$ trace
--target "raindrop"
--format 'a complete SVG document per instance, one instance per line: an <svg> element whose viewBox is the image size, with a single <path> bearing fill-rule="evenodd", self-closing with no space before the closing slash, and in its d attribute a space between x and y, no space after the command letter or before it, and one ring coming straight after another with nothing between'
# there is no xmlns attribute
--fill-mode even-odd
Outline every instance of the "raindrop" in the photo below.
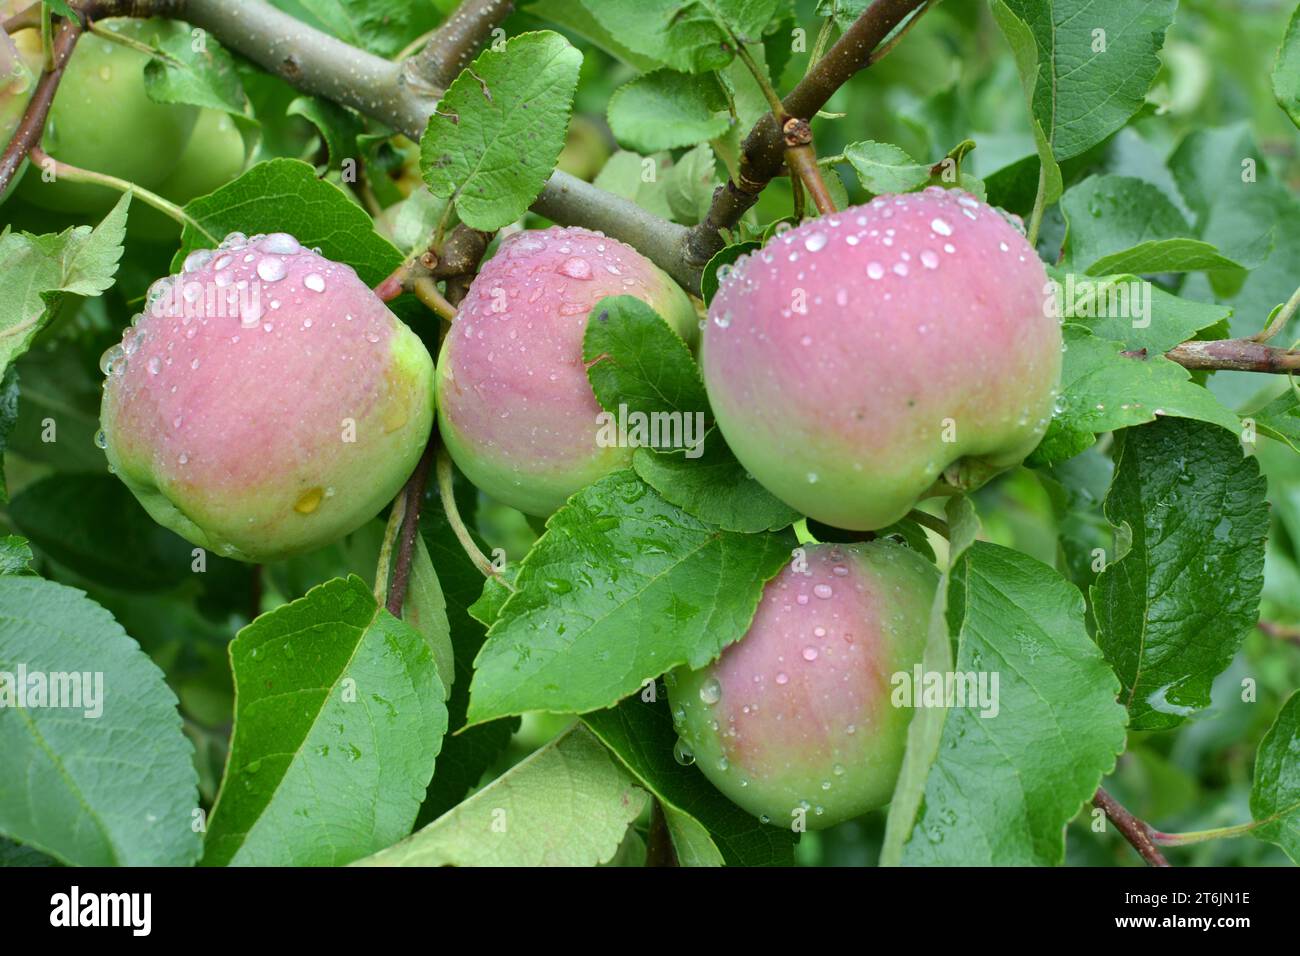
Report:
<svg viewBox="0 0 1300 956"><path fill-rule="evenodd" d="M814 595L821 599L828 599L832 597L833 591L829 585L822 583L820 583L814 586L813 591Z"/></svg>
<svg viewBox="0 0 1300 956"><path fill-rule="evenodd" d="M702 701L709 705L714 705L720 700L722 692L720 682L715 678L710 677L701 684L699 691L699 696Z"/></svg>
<svg viewBox="0 0 1300 956"><path fill-rule="evenodd" d="M673 749L673 755L675 760L679 765L686 766L692 765L695 761L695 755L692 748L683 740L679 738L676 742Z"/></svg>
<svg viewBox="0 0 1300 956"><path fill-rule="evenodd" d="M259 277L265 282L277 282L284 278L287 270L283 260L268 257L264 257L257 264L256 270Z"/></svg>
<svg viewBox="0 0 1300 956"><path fill-rule="evenodd" d="M935 217L930 224L931 228L936 234L949 237L952 233L952 229L951 225L941 218Z"/></svg>
<svg viewBox="0 0 1300 956"><path fill-rule="evenodd" d="M884 268L880 263L872 261L867 265L867 273L870 279L877 280L883 278L884 274Z"/></svg>
<svg viewBox="0 0 1300 956"><path fill-rule="evenodd" d="M325 290L325 281L318 273L309 273L303 280L303 286L311 291L322 294Z"/></svg>

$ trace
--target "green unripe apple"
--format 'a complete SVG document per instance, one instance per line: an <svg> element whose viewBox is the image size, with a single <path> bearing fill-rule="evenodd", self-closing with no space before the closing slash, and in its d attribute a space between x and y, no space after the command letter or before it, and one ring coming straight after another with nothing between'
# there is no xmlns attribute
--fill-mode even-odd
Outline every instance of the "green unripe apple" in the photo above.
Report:
<svg viewBox="0 0 1300 956"><path fill-rule="evenodd" d="M760 819L782 827L801 822L811 829L827 827L883 806L890 800L902 762L912 710L891 704L891 676L909 671L922 660L930 611L939 578L936 568L912 550L884 539L854 545L814 545L766 586L749 631L714 662L694 672L681 668L667 675L669 698L683 753L692 754L699 769L728 798Z"/></svg>
<svg viewBox="0 0 1300 956"><path fill-rule="evenodd" d="M146 94L143 71L150 58L143 53L91 34L79 39L52 104L43 141L45 152L60 162L110 175L155 191L171 175L199 116L198 107L153 102ZM25 199L49 210L95 216L105 214L121 195L111 188L90 184L47 180L34 174L25 179L20 191ZM146 43L152 34L171 25L156 21L106 20L100 25Z"/></svg>

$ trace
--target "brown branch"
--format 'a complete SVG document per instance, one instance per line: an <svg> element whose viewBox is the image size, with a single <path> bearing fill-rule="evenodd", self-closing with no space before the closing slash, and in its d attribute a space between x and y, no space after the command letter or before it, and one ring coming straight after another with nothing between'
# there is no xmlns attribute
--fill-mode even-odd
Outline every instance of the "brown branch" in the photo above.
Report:
<svg viewBox="0 0 1300 956"><path fill-rule="evenodd" d="M392 615L400 617L409 586L415 542L419 527L419 514L432 463L437 451L438 436L435 429L431 434L417 467L408 480L402 492L405 503L405 511L385 607Z"/></svg>
<svg viewBox="0 0 1300 956"><path fill-rule="evenodd" d="M712 204L704 220L690 230L685 240L684 257L689 266L700 270L724 244L720 231L732 228L756 201L763 188L781 172L786 146L781 129L771 114L765 114L744 140L737 177L715 191ZM875 0L782 101L784 115L810 121L842 85L871 62L873 52L909 14L925 6L928 0Z"/></svg>
<svg viewBox="0 0 1300 956"><path fill-rule="evenodd" d="M81 24L66 20L61 25L53 43L52 66L40 76L24 115L0 158L0 195L4 192L17 174L32 148L39 145L54 98L68 61L83 30Z"/></svg>
<svg viewBox="0 0 1300 956"><path fill-rule="evenodd" d="M403 81L428 95L440 95L473 59L498 26L514 9L513 0L465 0L456 11L433 35L420 51L406 60L402 66Z"/></svg>
<svg viewBox="0 0 1300 956"><path fill-rule="evenodd" d="M1153 830L1149 825L1135 817L1103 789L1099 788L1093 798L1093 804L1104 811L1107 817L1147 863L1155 867L1169 867L1170 865L1153 841Z"/></svg>
<svg viewBox="0 0 1300 956"><path fill-rule="evenodd" d="M1290 626L1266 620L1259 620L1256 627L1263 633L1272 638L1300 646L1300 627Z"/></svg>
<svg viewBox="0 0 1300 956"><path fill-rule="evenodd" d="M671 835L661 803L657 798L652 803L650 825L646 842L646 850L645 867L674 867L679 866L677 855L673 844Z"/></svg>
<svg viewBox="0 0 1300 956"><path fill-rule="evenodd" d="M1196 370L1228 370L1270 373L1288 373L1300 371L1300 350L1290 350L1271 346L1246 339L1228 339L1224 340L1194 340L1183 343L1166 353L1166 357L1189 369Z"/></svg>
<svg viewBox="0 0 1300 956"><path fill-rule="evenodd" d="M0 27L6 34L12 35L24 29L36 29L41 27L41 4L38 0L27 7L15 13L3 22Z"/></svg>

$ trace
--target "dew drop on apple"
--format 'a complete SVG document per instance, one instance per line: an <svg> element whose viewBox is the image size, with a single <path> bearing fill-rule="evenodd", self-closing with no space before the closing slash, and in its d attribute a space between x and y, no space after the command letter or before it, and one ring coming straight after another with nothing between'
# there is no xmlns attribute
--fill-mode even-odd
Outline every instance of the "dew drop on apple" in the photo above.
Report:
<svg viewBox="0 0 1300 956"><path fill-rule="evenodd" d="M692 765L695 761L695 755L693 749L683 739L679 738L674 745L673 752L674 759L679 765L686 766Z"/></svg>

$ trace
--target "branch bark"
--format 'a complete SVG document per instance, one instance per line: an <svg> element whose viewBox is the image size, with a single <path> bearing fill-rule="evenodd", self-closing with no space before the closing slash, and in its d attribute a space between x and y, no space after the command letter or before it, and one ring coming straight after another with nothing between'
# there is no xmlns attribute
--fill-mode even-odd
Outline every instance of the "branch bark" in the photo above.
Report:
<svg viewBox="0 0 1300 956"><path fill-rule="evenodd" d="M1188 369L1197 370L1228 370L1270 373L1288 373L1300 371L1300 351L1278 348L1248 339L1205 340L1194 340L1183 343L1166 353L1167 357Z"/></svg>
<svg viewBox="0 0 1300 956"><path fill-rule="evenodd" d="M1135 817L1103 789L1099 788L1093 799L1094 806L1101 808L1107 817L1147 863L1155 867L1170 867L1169 863L1154 843L1152 836L1152 829L1143 821Z"/></svg>
<svg viewBox="0 0 1300 956"><path fill-rule="evenodd" d="M0 194L4 193L32 149L40 144L50 109L68 61L83 30L81 24L65 20L60 27L53 44L52 67L42 73L22 119L0 157Z"/></svg>
<svg viewBox="0 0 1300 956"><path fill-rule="evenodd" d="M438 96L448 87L464 67L468 66L499 24L514 10L513 0L464 0L457 10L437 31L422 49L403 63L402 74L405 81L416 89Z"/></svg>

